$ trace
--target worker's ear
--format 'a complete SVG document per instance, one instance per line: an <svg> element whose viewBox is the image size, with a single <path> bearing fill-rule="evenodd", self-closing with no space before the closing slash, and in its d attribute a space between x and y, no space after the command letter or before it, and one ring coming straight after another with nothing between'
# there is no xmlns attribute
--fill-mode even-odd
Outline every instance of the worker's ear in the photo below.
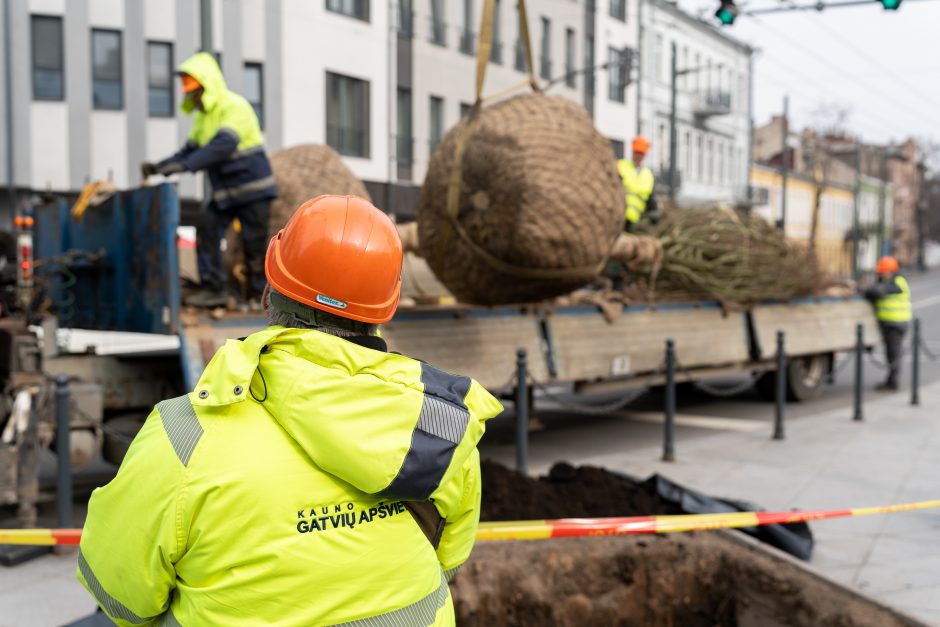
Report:
<svg viewBox="0 0 940 627"><path fill-rule="evenodd" d="M262 311L266 313L269 309L270 305L270 286L266 284L261 297L261 303Z"/></svg>

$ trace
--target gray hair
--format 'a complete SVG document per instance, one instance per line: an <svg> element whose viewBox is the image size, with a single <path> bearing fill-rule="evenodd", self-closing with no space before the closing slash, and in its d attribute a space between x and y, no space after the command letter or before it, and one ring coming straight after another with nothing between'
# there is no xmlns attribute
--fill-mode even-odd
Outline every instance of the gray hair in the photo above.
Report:
<svg viewBox="0 0 940 627"><path fill-rule="evenodd" d="M317 330L338 337L345 338L364 335L376 335L379 325L357 321L317 309L284 296L269 287L264 303L264 307L268 324L289 328ZM284 303L286 300L287 307L279 308L276 302ZM271 296L275 297L272 302Z"/></svg>

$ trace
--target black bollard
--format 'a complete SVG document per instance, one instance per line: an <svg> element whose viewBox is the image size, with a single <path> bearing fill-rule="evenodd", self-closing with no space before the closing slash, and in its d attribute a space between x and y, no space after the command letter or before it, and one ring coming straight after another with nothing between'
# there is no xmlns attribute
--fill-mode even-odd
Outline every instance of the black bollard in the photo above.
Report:
<svg viewBox="0 0 940 627"><path fill-rule="evenodd" d="M516 407L516 462L517 470L524 475L528 473L528 424L529 418L526 353L526 349L520 348L517 352L517 382L515 403Z"/></svg>
<svg viewBox="0 0 940 627"><path fill-rule="evenodd" d="M56 488L57 500L58 524L59 528L69 528L73 527L72 504L72 489L70 439L70 399L69 378L65 375L59 375L56 379L56 424L57 484Z"/></svg>
<svg viewBox="0 0 940 627"><path fill-rule="evenodd" d="M772 438L775 440L783 440L785 437L784 424L784 413L786 398L786 392L787 372L785 350L785 337L783 331L777 331L776 376L775 401L775 412L774 429Z"/></svg>
<svg viewBox="0 0 940 627"><path fill-rule="evenodd" d="M920 320L916 317L913 321L913 338L912 355L911 396L910 404L913 406L919 405L919 373L920 343Z"/></svg>
<svg viewBox="0 0 940 627"><path fill-rule="evenodd" d="M667 339L666 344L666 358L665 406L664 435L662 461L671 462L675 461L675 448L674 444L675 428L674 424L676 405L675 368L676 364L675 347L673 339Z"/></svg>
<svg viewBox="0 0 940 627"><path fill-rule="evenodd" d="M863 421L863 411L862 407L863 401L863 364L865 347L864 344L864 328L862 324L858 324L856 328L855 370L854 393L854 404L853 421Z"/></svg>

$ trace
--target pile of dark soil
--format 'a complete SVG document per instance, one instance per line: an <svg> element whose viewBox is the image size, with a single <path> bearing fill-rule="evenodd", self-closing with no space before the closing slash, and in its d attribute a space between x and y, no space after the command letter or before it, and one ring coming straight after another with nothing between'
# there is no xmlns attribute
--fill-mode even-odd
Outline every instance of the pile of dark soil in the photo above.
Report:
<svg viewBox="0 0 940 627"><path fill-rule="evenodd" d="M664 502L635 483L601 468L586 466L574 467L566 463L555 464L546 476L532 478L486 459L482 462L483 496L480 520L488 521L511 520L525 520L580 517L616 517L638 515L680 514L679 508Z"/></svg>

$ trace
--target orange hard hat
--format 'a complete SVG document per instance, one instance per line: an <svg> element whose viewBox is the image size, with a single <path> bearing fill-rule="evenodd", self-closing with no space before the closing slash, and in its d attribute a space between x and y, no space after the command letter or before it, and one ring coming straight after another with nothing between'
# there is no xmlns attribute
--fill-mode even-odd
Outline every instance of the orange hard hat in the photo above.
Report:
<svg viewBox="0 0 940 627"><path fill-rule="evenodd" d="M271 239L266 256L265 274L272 288L286 297L314 308L347 318L373 324L384 323L391 319L399 303L403 254L401 241L396 228L388 216L366 200L358 197L324 195L308 201L299 207L285 226Z"/></svg>
<svg viewBox="0 0 940 627"><path fill-rule="evenodd" d="M637 135L633 140L632 145L632 151L635 152L644 154L648 152L650 147L650 143L648 139L641 135Z"/></svg>
<svg viewBox="0 0 940 627"><path fill-rule="evenodd" d="M183 94L189 94L203 87L202 86L197 79L188 74L181 73L180 76Z"/></svg>
<svg viewBox="0 0 940 627"><path fill-rule="evenodd" d="M899 271L899 264L896 258L889 256L884 256L878 260L876 267L876 273L883 274L893 273Z"/></svg>

